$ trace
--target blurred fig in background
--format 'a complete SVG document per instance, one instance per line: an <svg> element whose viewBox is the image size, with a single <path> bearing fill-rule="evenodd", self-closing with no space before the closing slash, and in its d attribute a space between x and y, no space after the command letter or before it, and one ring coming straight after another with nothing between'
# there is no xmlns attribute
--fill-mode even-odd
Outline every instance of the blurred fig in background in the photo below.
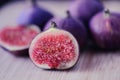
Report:
<svg viewBox="0 0 120 80"><path fill-rule="evenodd" d="M99 46L104 49L116 49L120 48L120 13L110 12L109 10L105 10L105 11L99 13L94 16L91 20L90 24L90 28L92 35L92 36L97 44Z"/></svg>
<svg viewBox="0 0 120 80"><path fill-rule="evenodd" d="M103 4L99 1L101 0L75 0L77 1L73 1L70 5L69 11L70 11L72 16L76 18L78 18L78 19L83 21L85 25L88 25L89 21L93 15L94 15L98 12L103 10Z"/></svg>
<svg viewBox="0 0 120 80"><path fill-rule="evenodd" d="M86 47L85 46L87 42L87 34L86 29L83 23L77 19L72 17L69 11L67 11L67 17L63 18L57 18L55 17L49 21L46 25L44 30L50 29L49 28L51 24L51 20L52 21L56 22L57 26L57 28L66 30L73 34L74 36L77 40L79 44L80 48Z"/></svg>
<svg viewBox="0 0 120 80"><path fill-rule="evenodd" d="M53 16L51 13L41 7L40 8L36 2L36 0L33 0L32 4L29 8L25 9L22 13L21 12L17 20L18 24L23 25L29 25L34 24L40 27L41 29L42 30L47 21L51 19Z"/></svg>

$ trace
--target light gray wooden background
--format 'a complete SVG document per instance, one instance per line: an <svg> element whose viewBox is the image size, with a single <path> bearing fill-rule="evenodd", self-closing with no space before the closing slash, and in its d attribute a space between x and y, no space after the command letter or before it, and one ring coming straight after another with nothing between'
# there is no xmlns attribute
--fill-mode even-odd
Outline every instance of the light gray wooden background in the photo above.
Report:
<svg viewBox="0 0 120 80"><path fill-rule="evenodd" d="M0 80L120 80L120 51L106 52L102 51L88 50L81 52L79 60L77 64L75 67L69 70L62 71L48 70L43 70L35 66L28 57L17 57L4 50L1 47L0 49ZM0 11L0 27L4 27L6 25L12 25L16 24L16 19L18 15L24 8L25 7L31 3L27 2L25 3L21 2L16 2L8 4L7 5L3 7ZM42 1L38 3L40 4L40 5L52 12L57 16L64 16L64 12L67 8L69 6L69 2L65 1L66 2L52 2L48 1L46 2ZM120 12L120 2L116 1L109 1L111 2L106 1L105 3L104 1L105 6L111 10L111 11L115 11Z"/></svg>

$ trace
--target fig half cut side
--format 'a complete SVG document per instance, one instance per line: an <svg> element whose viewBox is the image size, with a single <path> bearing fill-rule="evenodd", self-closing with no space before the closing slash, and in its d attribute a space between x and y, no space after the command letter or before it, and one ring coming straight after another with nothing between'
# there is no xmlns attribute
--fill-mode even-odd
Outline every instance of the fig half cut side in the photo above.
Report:
<svg viewBox="0 0 120 80"><path fill-rule="evenodd" d="M57 69L59 70L68 69L74 66L78 59L79 55L79 49L77 41L73 36L72 34L67 31L60 29L55 28L51 28L37 35L33 40L29 49L29 53L30 57L34 64L41 68L46 69Z"/></svg>
<svg viewBox="0 0 120 80"><path fill-rule="evenodd" d="M0 43L1 47L2 47L9 51L18 55L20 55L24 53L25 52L27 52L29 47L32 40L37 34L41 32L39 28L37 26L33 25L32 25L28 27L24 26L20 26L12 27L14 26L10 27L12 26L5 27L0 30Z"/></svg>

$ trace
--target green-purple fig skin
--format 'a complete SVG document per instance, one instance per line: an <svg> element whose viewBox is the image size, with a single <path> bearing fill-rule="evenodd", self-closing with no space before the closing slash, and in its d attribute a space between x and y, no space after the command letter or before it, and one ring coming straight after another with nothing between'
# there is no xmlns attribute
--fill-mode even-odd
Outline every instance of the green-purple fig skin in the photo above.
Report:
<svg viewBox="0 0 120 80"><path fill-rule="evenodd" d="M105 15L105 13L103 12L101 12L97 14L91 19L90 26L90 28L92 35L93 38L96 43L100 48L107 49L111 50L120 48L119 44L120 46L120 13L109 13L109 15Z"/></svg>
<svg viewBox="0 0 120 80"><path fill-rule="evenodd" d="M73 35L77 40L81 49L82 49L86 46L87 40L88 39L86 29L82 22L81 22L76 19L74 19L70 17L65 17L67 18L54 18L49 21L46 25L44 29L45 30L49 29L51 26L51 21L53 21L57 24L57 28L61 29L66 30L73 34Z"/></svg>

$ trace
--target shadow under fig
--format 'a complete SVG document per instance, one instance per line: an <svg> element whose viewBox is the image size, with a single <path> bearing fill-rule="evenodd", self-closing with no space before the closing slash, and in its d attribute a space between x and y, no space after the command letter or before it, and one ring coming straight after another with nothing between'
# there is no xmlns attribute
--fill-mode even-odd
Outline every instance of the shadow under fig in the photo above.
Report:
<svg viewBox="0 0 120 80"><path fill-rule="evenodd" d="M99 54L103 53L106 54L119 52L120 51L120 47L119 49L105 49L101 48L98 46L96 46L98 45L92 42L89 42L85 49L83 50L82 51L82 52L87 51L88 53L88 51L96 53L94 54L98 53L96 54L101 53Z"/></svg>
<svg viewBox="0 0 120 80"><path fill-rule="evenodd" d="M17 51L10 51L7 49L1 46L0 45L1 48L10 53L10 54L15 56L16 57L20 57L29 58L29 56L28 49Z"/></svg>
<svg viewBox="0 0 120 80"><path fill-rule="evenodd" d="M111 61L111 57L117 54L119 57L120 55L120 49L103 49L99 47L95 44L91 43L92 44L88 44L85 49L84 49L80 52L80 56L78 61L76 65L70 70L70 72L75 71L81 71L79 72L83 71L81 72L86 71L96 71L96 70L100 71L105 69L103 64L105 64L107 68L107 64Z"/></svg>

